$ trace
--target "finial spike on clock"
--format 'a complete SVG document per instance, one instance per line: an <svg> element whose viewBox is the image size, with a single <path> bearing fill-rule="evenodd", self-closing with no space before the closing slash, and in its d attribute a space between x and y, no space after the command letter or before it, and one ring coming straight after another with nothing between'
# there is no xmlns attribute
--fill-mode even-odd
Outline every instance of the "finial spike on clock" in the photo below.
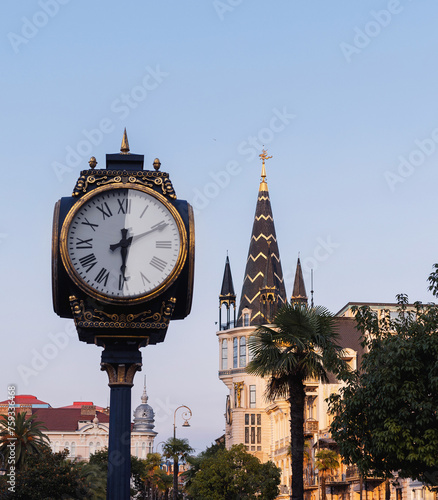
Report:
<svg viewBox="0 0 438 500"><path fill-rule="evenodd" d="M120 152L122 154L130 154L130 151L129 144L127 136L126 128L125 126L122 142Z"/></svg>

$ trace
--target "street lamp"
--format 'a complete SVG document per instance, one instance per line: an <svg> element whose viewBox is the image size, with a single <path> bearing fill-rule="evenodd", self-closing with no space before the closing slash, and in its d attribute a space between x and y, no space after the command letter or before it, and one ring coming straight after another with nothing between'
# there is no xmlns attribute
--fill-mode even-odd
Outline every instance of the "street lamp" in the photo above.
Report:
<svg viewBox="0 0 438 500"><path fill-rule="evenodd" d="M189 407L185 406L186 405L181 405L175 410L174 415L174 434L173 436L175 440L176 436L176 415L177 411L181 408L184 408L189 411L183 411L181 415L182 419L183 417L184 422L181 427L190 427L190 425L188 421L192 416L192 412Z"/></svg>
<svg viewBox="0 0 438 500"><path fill-rule="evenodd" d="M192 412L190 408L184 405L180 405L182 406L177 407L174 413L173 436L174 445L176 448L176 415L178 410L184 407L187 411L182 410L181 417L183 418L184 422L181 427L191 427L188 421L192 416ZM175 452L174 459L174 469L173 474L174 472L173 483L173 496L174 500L177 500L178 494L178 456Z"/></svg>

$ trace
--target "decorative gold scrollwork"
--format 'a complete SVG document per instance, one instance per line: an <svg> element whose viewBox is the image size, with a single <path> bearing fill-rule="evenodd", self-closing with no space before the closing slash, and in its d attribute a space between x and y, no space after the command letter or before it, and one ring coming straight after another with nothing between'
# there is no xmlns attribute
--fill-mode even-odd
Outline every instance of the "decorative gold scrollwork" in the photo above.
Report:
<svg viewBox="0 0 438 500"><path fill-rule="evenodd" d="M77 181L72 194L73 197L79 197L88 191L91 185L95 184L97 186L112 184L126 183L137 184L151 188L155 186L160 187L163 194L172 199L176 199L176 195L167 173L163 172L149 171L128 172L124 171L100 170L92 170L83 170Z"/></svg>
<svg viewBox="0 0 438 500"><path fill-rule="evenodd" d="M84 301L79 299L75 296L69 296L70 304L76 326L84 328L93 328L140 329L144 328L149 329L167 329L169 323L176 303L176 299L172 297L167 302L162 301L160 311L154 311L148 310L133 314L124 314L108 313L102 310L86 307Z"/></svg>

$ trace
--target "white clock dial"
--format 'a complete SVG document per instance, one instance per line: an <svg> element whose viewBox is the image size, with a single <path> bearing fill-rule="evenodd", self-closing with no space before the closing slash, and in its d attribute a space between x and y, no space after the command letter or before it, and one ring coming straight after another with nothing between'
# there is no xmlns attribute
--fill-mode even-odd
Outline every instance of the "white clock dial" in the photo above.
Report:
<svg viewBox="0 0 438 500"><path fill-rule="evenodd" d="M77 283L111 300L121 300L142 297L150 294L159 289L181 269L182 244L180 216L173 207L160 200L160 196L142 189L109 187L82 201L77 208L73 207L71 217L67 216L65 234L65 244L68 257L67 267L76 275Z"/></svg>

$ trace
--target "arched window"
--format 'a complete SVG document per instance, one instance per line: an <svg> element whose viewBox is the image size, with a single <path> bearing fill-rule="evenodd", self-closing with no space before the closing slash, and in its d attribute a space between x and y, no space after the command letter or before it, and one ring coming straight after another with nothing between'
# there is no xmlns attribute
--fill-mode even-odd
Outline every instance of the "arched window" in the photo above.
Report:
<svg viewBox="0 0 438 500"><path fill-rule="evenodd" d="M245 337L241 337L240 339L239 356L239 366L241 367L245 367L246 365L246 339Z"/></svg>
<svg viewBox="0 0 438 500"><path fill-rule="evenodd" d="M72 442L70 448L70 455L71 457L75 457L76 455L76 443L74 442Z"/></svg>
<svg viewBox="0 0 438 500"><path fill-rule="evenodd" d="M96 452L95 447L94 442L90 442L89 445L89 456L90 456Z"/></svg>
<svg viewBox="0 0 438 500"><path fill-rule="evenodd" d="M65 442L64 447L65 450L66 448L69 452L69 456L70 454L70 446L69 442Z"/></svg>
<svg viewBox="0 0 438 500"><path fill-rule="evenodd" d="M221 348L222 370L226 370L228 367L228 356L227 343L227 339L223 339Z"/></svg>
<svg viewBox="0 0 438 500"><path fill-rule="evenodd" d="M237 338L233 338L233 368L237 368L238 366L238 340Z"/></svg>
<svg viewBox="0 0 438 500"><path fill-rule="evenodd" d="M97 442L96 445L96 451L99 451L101 447L101 443L99 442Z"/></svg>
<svg viewBox="0 0 438 500"><path fill-rule="evenodd" d="M149 442L148 449L148 453L152 453L153 452L152 447L152 442Z"/></svg>
<svg viewBox="0 0 438 500"><path fill-rule="evenodd" d="M250 314L248 313L244 313L243 316L243 326L250 326Z"/></svg>
<svg viewBox="0 0 438 500"><path fill-rule="evenodd" d="M142 458L146 458L146 444L144 441L142 444Z"/></svg>
<svg viewBox="0 0 438 500"><path fill-rule="evenodd" d="M139 444L140 443L136 442L135 447L135 456L139 458Z"/></svg>

